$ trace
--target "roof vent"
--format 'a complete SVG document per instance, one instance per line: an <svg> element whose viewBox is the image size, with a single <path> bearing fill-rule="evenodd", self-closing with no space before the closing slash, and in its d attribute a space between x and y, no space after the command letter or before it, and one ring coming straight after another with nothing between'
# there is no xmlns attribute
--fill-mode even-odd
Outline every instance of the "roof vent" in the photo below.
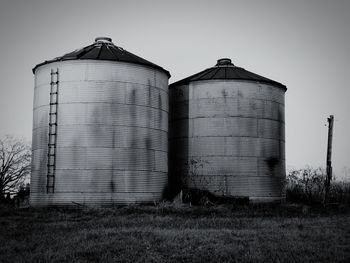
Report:
<svg viewBox="0 0 350 263"><path fill-rule="evenodd" d="M96 38L95 39L96 44L97 43L101 42L106 43L112 43L112 39L107 37L98 37Z"/></svg>
<svg viewBox="0 0 350 263"><path fill-rule="evenodd" d="M233 65L231 59L227 58L222 58L218 60L217 59L217 63L216 66L229 65Z"/></svg>

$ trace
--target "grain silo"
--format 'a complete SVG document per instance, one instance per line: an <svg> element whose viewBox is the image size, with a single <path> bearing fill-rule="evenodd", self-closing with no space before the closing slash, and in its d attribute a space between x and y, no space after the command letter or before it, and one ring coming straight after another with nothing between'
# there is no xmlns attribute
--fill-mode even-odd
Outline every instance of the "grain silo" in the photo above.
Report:
<svg viewBox="0 0 350 263"><path fill-rule="evenodd" d="M65 205L79 204L84 205L105 205L150 202L160 200L167 182L168 126L168 79L170 75L168 71L113 44L111 38L97 38L93 44L35 66L33 70L35 77L33 126L31 192L31 205L36 206Z"/></svg>
<svg viewBox="0 0 350 263"><path fill-rule="evenodd" d="M279 200L284 197L285 163L285 144L284 99L286 87L282 84L250 72L242 68L234 66L228 58L218 59L216 66L207 69L170 85L169 89L170 101L169 151L171 180L183 187L206 190L218 196L247 197L253 201L268 201Z"/></svg>

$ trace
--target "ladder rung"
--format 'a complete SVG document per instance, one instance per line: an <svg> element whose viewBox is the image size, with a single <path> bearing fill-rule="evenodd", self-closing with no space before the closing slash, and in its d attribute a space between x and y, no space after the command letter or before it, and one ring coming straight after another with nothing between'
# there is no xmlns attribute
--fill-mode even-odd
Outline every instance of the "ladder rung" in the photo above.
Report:
<svg viewBox="0 0 350 263"><path fill-rule="evenodd" d="M46 185L47 193L54 193L55 183L56 156L57 124L57 119L58 111L57 113L58 101L59 75L58 68L57 70L51 69L51 78L50 83L51 87L50 92L50 98L49 105L50 105L49 112L49 133L48 131L49 138L47 160L47 183ZM56 77L53 76L56 75ZM56 104L56 109L55 107Z"/></svg>

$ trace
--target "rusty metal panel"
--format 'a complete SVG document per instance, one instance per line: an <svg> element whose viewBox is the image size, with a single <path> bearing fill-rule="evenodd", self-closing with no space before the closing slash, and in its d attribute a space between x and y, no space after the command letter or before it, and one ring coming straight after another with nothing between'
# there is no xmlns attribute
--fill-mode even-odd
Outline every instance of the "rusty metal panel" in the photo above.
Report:
<svg viewBox="0 0 350 263"><path fill-rule="evenodd" d="M80 81L74 81L64 82L60 83L59 92L59 98L60 104L69 103L95 103L100 102L125 104L125 90L127 85L133 85L130 83L108 82L100 82L84 81Z"/></svg>
<svg viewBox="0 0 350 263"><path fill-rule="evenodd" d="M165 131L168 129L168 113L160 109L144 106L125 104L96 102L98 103L65 103L59 104L58 111L61 126L64 125L72 125L76 124L81 125L101 125L132 126L159 129ZM39 121L38 127L44 125L46 120L40 116ZM44 107L40 107L37 111L41 111L42 116L45 116Z"/></svg>
<svg viewBox="0 0 350 263"><path fill-rule="evenodd" d="M251 196L256 198L261 197L281 197L282 193L281 190L283 186L281 178L274 178L270 176L263 176L265 177L259 176L254 177L240 176L229 176L227 178L228 190L228 194L240 196Z"/></svg>
<svg viewBox="0 0 350 263"><path fill-rule="evenodd" d="M40 170L32 170L31 175L31 190L33 193L37 193L44 192L46 191L46 174L41 172ZM41 180L44 180L45 182L41 182Z"/></svg>
<svg viewBox="0 0 350 263"><path fill-rule="evenodd" d="M45 148L41 148L43 149L39 149L33 150L32 155L32 171L46 171L47 167L46 165L47 159L47 149Z"/></svg>
<svg viewBox="0 0 350 263"><path fill-rule="evenodd" d="M258 122L258 131L259 137L264 138L274 139L283 140L284 142L285 134L285 127L284 122L266 119L259 119Z"/></svg>
<svg viewBox="0 0 350 263"><path fill-rule="evenodd" d="M167 151L167 132L162 130L154 129L150 132L149 128L128 126L98 125L65 125L59 127L58 131L60 135L58 138L58 144L62 147L100 147L125 148L129 147L149 149Z"/></svg>
<svg viewBox="0 0 350 263"><path fill-rule="evenodd" d="M159 151L155 151L155 171L163 172L167 172L168 170L168 154L167 152Z"/></svg>
<svg viewBox="0 0 350 263"><path fill-rule="evenodd" d="M285 160L280 158L273 157L270 157L266 158L259 158L258 160L258 164L259 174L262 175L269 175L272 177L285 177Z"/></svg>
<svg viewBox="0 0 350 263"><path fill-rule="evenodd" d="M225 154L225 137L206 137L202 136L204 137L193 137L189 139L186 140L190 141L186 143L188 143L188 149L192 156L224 156Z"/></svg>
<svg viewBox="0 0 350 263"><path fill-rule="evenodd" d="M247 157L255 157L259 155L259 141L257 138L253 137L235 136L237 137L225 137L225 145L223 146L225 149L225 154L226 156Z"/></svg>
<svg viewBox="0 0 350 263"><path fill-rule="evenodd" d="M260 177L262 176L230 175L202 175L198 176L194 175L189 175L186 179L185 183L190 187L195 188L199 188L204 190L208 190L217 195L240 197L248 197L253 200L265 200L272 201L281 199L284 195L283 191L282 191L284 183L284 178L275 178L268 176Z"/></svg>
<svg viewBox="0 0 350 263"><path fill-rule="evenodd" d="M249 175L257 175L258 169L257 158L247 157L218 156L190 156L189 164L193 160L200 160L204 165L196 169L195 165L191 165L192 168L197 170L195 171L202 175L238 175L242 174Z"/></svg>
<svg viewBox="0 0 350 263"><path fill-rule="evenodd" d="M50 74L51 68L60 68L61 82L90 81L99 82L104 81L113 82L136 83L138 84L156 87L168 92L168 78L165 72L155 69L136 64L119 62L86 60L85 61L73 60L68 61L54 62L49 65L42 66L36 69L35 74L36 77L35 82L35 87L38 87L44 84L50 83Z"/></svg>
<svg viewBox="0 0 350 263"><path fill-rule="evenodd" d="M55 192L78 192L82 189L88 193L95 193L132 192L158 192L159 185L165 185L167 178L166 173L159 172L137 171L117 170L113 169L97 170L60 170L57 172L56 185L57 188Z"/></svg>
<svg viewBox="0 0 350 263"><path fill-rule="evenodd" d="M50 91L50 84L46 84L39 86L34 89L34 103L33 101L34 109L36 109L42 106L48 105L48 99Z"/></svg>
<svg viewBox="0 0 350 263"><path fill-rule="evenodd" d="M127 85L125 91L125 103L128 104L144 105L152 107L166 111L168 111L168 93L162 89L156 87L141 85L136 86L135 84L133 85Z"/></svg>
<svg viewBox="0 0 350 263"><path fill-rule="evenodd" d="M232 97L242 99L246 98L249 99L255 99L266 100L276 102L284 105L284 90L270 85L259 83L249 82L241 80L234 81L214 80L208 80L206 81L199 81L193 82L188 85L187 86L189 90L185 90L186 85L182 85L181 88L183 94L188 94L188 99L199 99L222 98L228 98ZM212 88L214 84L217 87Z"/></svg>
<svg viewBox="0 0 350 263"><path fill-rule="evenodd" d="M283 151L281 148L281 144L285 144L284 143L277 139L273 139L259 138L259 153L257 156L269 158L281 158L281 155Z"/></svg>
<svg viewBox="0 0 350 263"><path fill-rule="evenodd" d="M109 205L159 201L167 183L168 121L168 76L163 71L153 68L127 63L85 60L86 61L65 61L52 63L38 67L35 72L33 123L33 158L31 182L31 203L35 206L84 204L89 205ZM59 68L60 78L58 99L56 165L56 183L54 193L46 194L46 186L48 131L50 74L51 68Z"/></svg>
<svg viewBox="0 0 350 263"><path fill-rule="evenodd" d="M253 118L235 117L222 118L218 117L219 118L197 118L193 119L193 135L196 136L249 136L253 137L257 135L257 120ZM191 135L191 129L190 132Z"/></svg>
<svg viewBox="0 0 350 263"><path fill-rule="evenodd" d="M39 149L45 149L47 145L48 137L48 127L42 127L34 129L33 128L32 135L32 149L33 151Z"/></svg>
<svg viewBox="0 0 350 263"><path fill-rule="evenodd" d="M33 118L33 129L41 128L45 128L48 126L47 124L49 120L49 105L45 105L47 106L42 106L37 108L33 110L34 117Z"/></svg>
<svg viewBox="0 0 350 263"><path fill-rule="evenodd" d="M166 91L157 87L142 85L143 84L124 82L106 82L84 81L76 81L62 82L60 85L60 104L69 103L94 103L101 102L117 104L117 103L124 104L128 104L152 107L157 109L159 108L165 111L168 111L167 95ZM41 91L36 92L39 101L35 105L43 105L47 104L47 98L45 92L48 87L44 85L37 88Z"/></svg>
<svg viewBox="0 0 350 263"><path fill-rule="evenodd" d="M132 203L152 203L156 200L160 200L162 197L162 192L110 192L106 193L98 192L91 193L83 192L60 192L53 194L49 195L42 192L36 193L31 193L31 197L30 199L31 205L38 207L51 206L75 206L79 205L98 206L110 206L111 204L116 205L124 205Z"/></svg>
<svg viewBox="0 0 350 263"><path fill-rule="evenodd" d="M171 149L170 156L170 165L177 175L182 174L184 183L189 187L199 188L208 190L217 195L246 196L254 200L260 199L269 201L283 198L283 181L285 177L285 148L284 143L285 137L284 126L284 89L272 85L240 80L206 80L191 82L187 85L171 86L169 95L170 99L170 126L169 141Z"/></svg>

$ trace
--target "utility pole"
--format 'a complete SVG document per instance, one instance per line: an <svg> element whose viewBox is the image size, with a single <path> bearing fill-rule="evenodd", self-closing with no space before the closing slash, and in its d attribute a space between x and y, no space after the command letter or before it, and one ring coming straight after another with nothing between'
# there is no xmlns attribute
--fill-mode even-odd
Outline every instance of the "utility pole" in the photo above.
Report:
<svg viewBox="0 0 350 263"><path fill-rule="evenodd" d="M328 124L328 135L327 154L327 158L326 162L327 166L326 171L327 175L325 183L325 198L324 202L326 205L329 201L329 195L330 183L332 179L332 163L331 159L332 155L332 148L333 130L334 116L332 115L331 114L329 118L327 118Z"/></svg>

